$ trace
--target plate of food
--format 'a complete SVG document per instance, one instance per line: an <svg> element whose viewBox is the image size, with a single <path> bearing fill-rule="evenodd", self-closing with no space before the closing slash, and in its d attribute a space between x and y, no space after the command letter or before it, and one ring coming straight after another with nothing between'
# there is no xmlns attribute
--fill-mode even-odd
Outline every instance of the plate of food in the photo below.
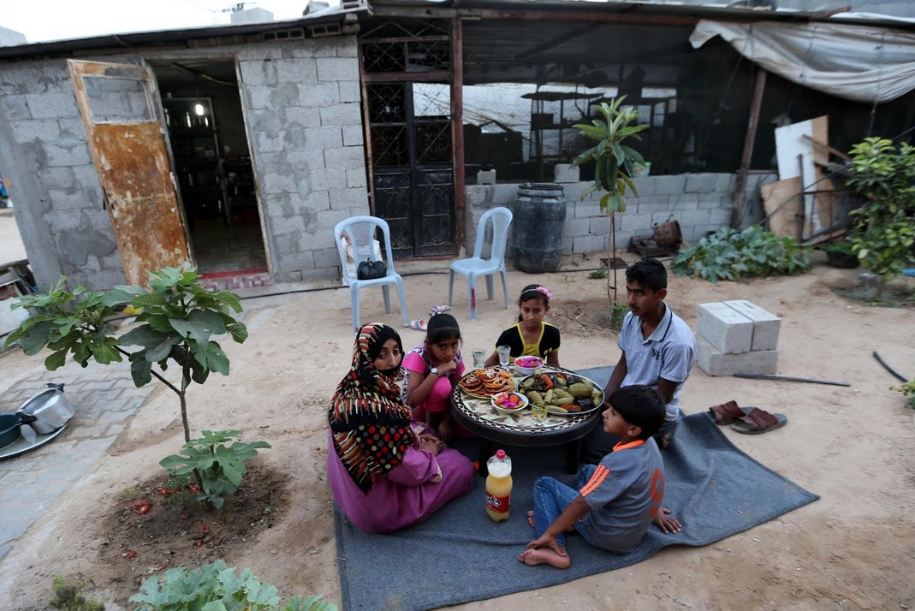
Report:
<svg viewBox="0 0 915 611"><path fill-rule="evenodd" d="M458 384L459 388L466 394L476 398L489 399L495 395L504 392L511 392L515 390L515 385L510 371L500 367L474 369L461 378Z"/></svg>
<svg viewBox="0 0 915 611"><path fill-rule="evenodd" d="M549 414L575 416L590 413L599 409L604 400L603 391L599 385L592 380L581 375L559 371L547 371L527 376L519 384L519 392L526 396L530 404L545 405Z"/></svg>
<svg viewBox="0 0 915 611"><path fill-rule="evenodd" d="M520 412L528 406L529 402L528 398L522 394L517 392L502 392L495 395L491 398L491 402L494 408L501 413L510 414L515 414Z"/></svg>

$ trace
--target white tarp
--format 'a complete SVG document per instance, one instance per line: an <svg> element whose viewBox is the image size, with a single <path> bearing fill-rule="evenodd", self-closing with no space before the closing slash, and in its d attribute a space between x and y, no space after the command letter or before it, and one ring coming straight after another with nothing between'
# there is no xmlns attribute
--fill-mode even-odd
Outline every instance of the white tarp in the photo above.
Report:
<svg viewBox="0 0 915 611"><path fill-rule="evenodd" d="M835 96L861 102L885 102L896 98L915 88L915 35L879 27L830 23L793 24L768 22L742 23L728 23L701 20L689 38L693 48L698 48L716 36L720 36L744 56L770 71L792 81Z"/></svg>

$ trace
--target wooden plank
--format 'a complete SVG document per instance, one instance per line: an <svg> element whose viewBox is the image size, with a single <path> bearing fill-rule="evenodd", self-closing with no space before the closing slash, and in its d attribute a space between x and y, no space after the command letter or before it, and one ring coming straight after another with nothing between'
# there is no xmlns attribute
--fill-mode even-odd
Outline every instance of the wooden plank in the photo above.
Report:
<svg viewBox="0 0 915 611"><path fill-rule="evenodd" d="M802 211L801 180L798 176L789 179L763 184L760 188L769 229L773 233L777 235L789 236L796 239L800 239L803 216Z"/></svg>
<svg viewBox="0 0 915 611"><path fill-rule="evenodd" d="M455 244L458 251L463 243L466 235L465 218L465 157L463 122L463 32L461 18L453 18L452 23L452 59L451 104L453 165L454 213Z"/></svg>
<svg viewBox="0 0 915 611"><path fill-rule="evenodd" d="M750 166L758 125L762 99L764 94L767 73L765 69L758 67L755 79L753 98L752 98L740 167L738 172L731 216L731 227L738 228L742 225L742 211L747 174Z"/></svg>

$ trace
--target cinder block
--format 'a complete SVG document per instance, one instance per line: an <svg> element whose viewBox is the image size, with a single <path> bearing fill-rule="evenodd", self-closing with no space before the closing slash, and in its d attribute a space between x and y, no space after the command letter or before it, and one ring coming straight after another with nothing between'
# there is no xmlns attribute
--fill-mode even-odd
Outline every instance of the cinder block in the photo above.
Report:
<svg viewBox="0 0 915 611"><path fill-rule="evenodd" d="M315 82L317 79L315 60L308 58L296 58L292 59L281 59L272 61L276 76L276 81L282 83L306 83Z"/></svg>
<svg viewBox="0 0 915 611"><path fill-rule="evenodd" d="M322 107L334 104L340 102L340 90L336 83L331 82L329 83L317 83L301 84L297 85L298 89L298 99L299 105L306 107Z"/></svg>
<svg viewBox="0 0 915 611"><path fill-rule="evenodd" d="M336 81L359 80L359 70L357 58L317 58L317 67L318 77L320 81Z"/></svg>
<svg viewBox="0 0 915 611"><path fill-rule="evenodd" d="M685 192L686 179L686 175L667 175L663 176L654 177L655 189L655 193L661 195L679 194Z"/></svg>
<svg viewBox="0 0 915 611"><path fill-rule="evenodd" d="M353 81L338 81L339 93L339 101L344 102L359 102L361 99L361 90L358 80Z"/></svg>
<svg viewBox="0 0 915 611"><path fill-rule="evenodd" d="M747 300L734 300L723 302L728 306L753 322L753 329L751 350L776 350L778 338L780 328L780 318L776 316Z"/></svg>
<svg viewBox="0 0 915 611"><path fill-rule="evenodd" d="M556 164L554 167L554 182L562 184L565 183L575 183L579 182L579 167L568 164Z"/></svg>
<svg viewBox="0 0 915 611"><path fill-rule="evenodd" d="M496 185L496 172L495 168L490 170L478 170L476 177L478 185Z"/></svg>
<svg viewBox="0 0 915 611"><path fill-rule="evenodd" d="M688 193L708 193L715 192L718 178L716 174L689 174L686 179L685 190Z"/></svg>
<svg viewBox="0 0 915 611"><path fill-rule="evenodd" d="M751 351L753 330L753 322L748 318L733 308L719 302L700 304L698 310L698 332L717 352L727 354L745 353Z"/></svg>
<svg viewBox="0 0 915 611"><path fill-rule="evenodd" d="M697 342L697 361L701 369L707 374L713 376L724 376L738 374L773 374L777 372L777 362L778 352L774 350L753 351L736 354L730 354L722 353L714 349L703 337L698 337Z"/></svg>
<svg viewBox="0 0 915 611"><path fill-rule="evenodd" d="M583 236L573 237L573 252L578 253L586 253L606 250L607 246L607 236L599 236L589 235L587 236Z"/></svg>
<svg viewBox="0 0 915 611"><path fill-rule="evenodd" d="M320 110L321 123L325 126L344 126L359 125L361 121L362 117L358 103L339 103L337 104L322 108Z"/></svg>

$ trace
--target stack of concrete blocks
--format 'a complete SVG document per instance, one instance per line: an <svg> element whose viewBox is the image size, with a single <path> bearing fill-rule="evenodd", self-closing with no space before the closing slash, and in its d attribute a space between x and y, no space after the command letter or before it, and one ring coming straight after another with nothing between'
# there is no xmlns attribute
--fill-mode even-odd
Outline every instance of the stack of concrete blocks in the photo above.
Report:
<svg viewBox="0 0 915 611"><path fill-rule="evenodd" d="M729 301L700 304L698 318L697 363L707 375L722 376L738 374L775 374L777 367L777 343L781 319L745 299Z"/></svg>

